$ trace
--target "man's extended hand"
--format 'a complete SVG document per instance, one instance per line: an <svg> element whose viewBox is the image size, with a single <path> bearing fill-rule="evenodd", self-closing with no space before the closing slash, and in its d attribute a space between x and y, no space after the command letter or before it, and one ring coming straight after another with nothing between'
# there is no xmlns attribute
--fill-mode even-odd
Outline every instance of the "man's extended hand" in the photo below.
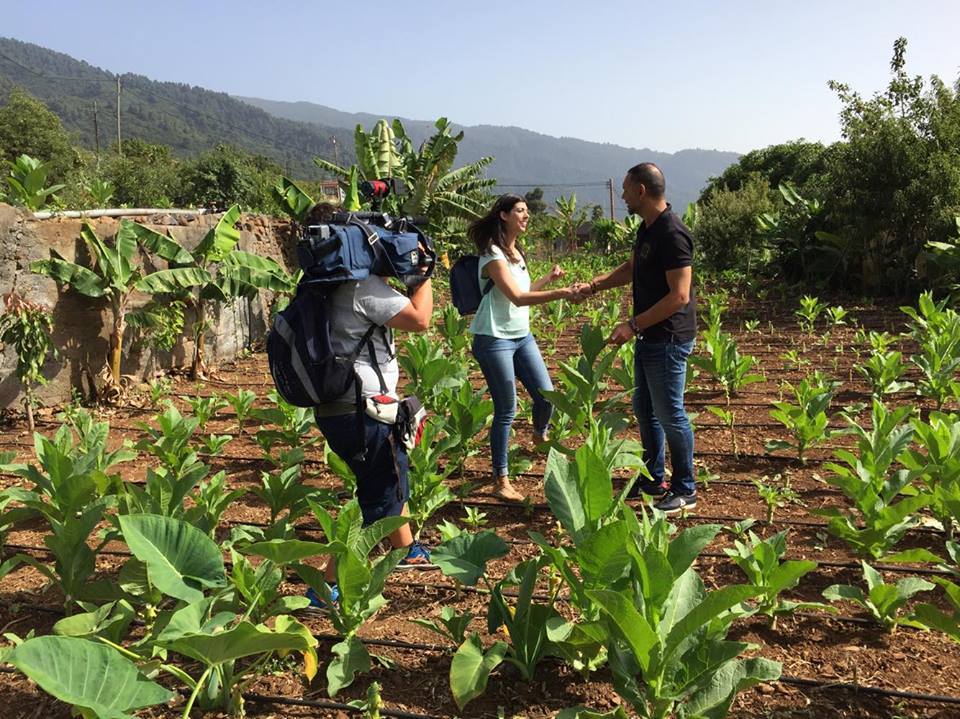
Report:
<svg viewBox="0 0 960 719"><path fill-rule="evenodd" d="M628 322L624 322L616 326L616 327L606 341L609 344L620 346L624 344L635 337L634 333Z"/></svg>

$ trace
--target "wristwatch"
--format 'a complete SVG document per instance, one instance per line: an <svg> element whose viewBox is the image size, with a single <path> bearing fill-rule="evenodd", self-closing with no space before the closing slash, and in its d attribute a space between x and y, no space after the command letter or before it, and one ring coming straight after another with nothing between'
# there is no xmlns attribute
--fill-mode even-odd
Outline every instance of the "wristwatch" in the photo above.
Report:
<svg viewBox="0 0 960 719"><path fill-rule="evenodd" d="M637 325L634 317L631 317L628 323L628 326L635 336L640 336L641 330Z"/></svg>

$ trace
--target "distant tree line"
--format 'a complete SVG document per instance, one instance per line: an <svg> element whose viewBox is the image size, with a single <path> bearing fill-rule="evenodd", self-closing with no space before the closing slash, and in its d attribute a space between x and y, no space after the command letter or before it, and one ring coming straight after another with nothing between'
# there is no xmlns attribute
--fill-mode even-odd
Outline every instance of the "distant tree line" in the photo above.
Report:
<svg viewBox="0 0 960 719"><path fill-rule="evenodd" d="M855 289L866 294L904 294L922 287L945 285L957 279L947 260L955 262L960 210L960 81L950 87L935 75L928 80L907 75L905 67L906 39L895 42L889 84L886 90L866 99L843 83L830 82L841 103L842 140L829 146L800 140L750 152L708 184L698 201L697 239L707 267L735 275L761 276L804 285Z"/></svg>

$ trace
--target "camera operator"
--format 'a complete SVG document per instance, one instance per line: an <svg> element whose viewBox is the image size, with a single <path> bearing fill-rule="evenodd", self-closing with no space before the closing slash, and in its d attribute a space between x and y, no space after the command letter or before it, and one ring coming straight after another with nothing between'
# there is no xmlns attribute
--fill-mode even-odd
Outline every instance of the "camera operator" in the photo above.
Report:
<svg viewBox="0 0 960 719"><path fill-rule="evenodd" d="M382 328L373 332L369 351L361 352L355 364L364 402L384 395L396 399L399 370L392 330L422 332L428 330L433 310L432 283L428 276L409 290L407 297L389 286L385 277L372 275L361 281L348 281L336 288L329 297L328 311L333 349L338 354L346 354L360 342L372 325ZM384 423L365 412L361 414L363 434L358 434L357 407L352 389L342 400L319 405L315 410L316 422L330 448L346 461L356 476L356 492L365 526L385 517L406 515L406 503L409 497L407 448L398 435L397 425ZM392 547L410 549L397 569L433 569L429 549L414 538L409 523L388 535ZM335 601L339 595L333 559L327 565L325 575ZM323 602L312 588L306 593L314 607L323 608ZM427 250L421 242L421 257L427 262ZM425 264L419 268L424 275L429 275L429 266Z"/></svg>

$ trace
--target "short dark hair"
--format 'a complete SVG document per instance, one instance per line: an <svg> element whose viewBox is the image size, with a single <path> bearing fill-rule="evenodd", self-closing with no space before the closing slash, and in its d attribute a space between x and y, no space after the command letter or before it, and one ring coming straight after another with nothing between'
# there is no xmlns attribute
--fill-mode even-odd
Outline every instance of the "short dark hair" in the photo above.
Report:
<svg viewBox="0 0 960 719"><path fill-rule="evenodd" d="M636 165L630 168L627 173L632 182L644 184L643 185L653 198L664 197L666 188L665 180L662 171L653 162L645 162Z"/></svg>

